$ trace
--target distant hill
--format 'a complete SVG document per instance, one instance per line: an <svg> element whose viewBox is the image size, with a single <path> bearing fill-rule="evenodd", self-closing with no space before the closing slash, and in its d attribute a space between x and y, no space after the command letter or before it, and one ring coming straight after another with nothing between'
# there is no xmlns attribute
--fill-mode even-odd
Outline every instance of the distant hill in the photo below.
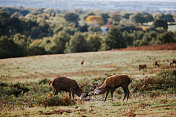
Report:
<svg viewBox="0 0 176 117"><path fill-rule="evenodd" d="M111 11L122 10L133 11L137 11L156 12L176 12L176 1L174 0L26 0L0 0L0 6L13 6L17 7L20 6L24 7L41 8L54 8L68 10L79 9L88 10L92 10Z"/></svg>

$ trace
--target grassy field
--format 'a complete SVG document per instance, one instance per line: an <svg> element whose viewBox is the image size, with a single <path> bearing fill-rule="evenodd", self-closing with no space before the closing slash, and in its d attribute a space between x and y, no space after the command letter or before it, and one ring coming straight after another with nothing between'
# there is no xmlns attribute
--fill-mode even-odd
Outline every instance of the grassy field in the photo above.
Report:
<svg viewBox="0 0 176 117"><path fill-rule="evenodd" d="M172 31L175 32L176 30L176 25L169 25L168 27L168 31Z"/></svg>
<svg viewBox="0 0 176 117"><path fill-rule="evenodd" d="M154 76L159 73L166 70L176 70L176 66L168 67L167 60L171 60L176 59L176 51L168 50L170 51L109 51L81 53L68 54L52 55L37 56L18 58L0 59L0 81L4 83L23 83L38 82L44 79L52 79L58 76L66 76L76 80L80 85L81 83L88 84L93 80L91 79L101 79L105 78L110 75L117 74L126 74L130 76L133 80L145 79L146 77L150 77ZM69 106L59 106L45 107L37 105L30 107L26 106L22 106L18 108L8 109L8 106L4 108L1 104L0 116L49 116L58 116L58 114L61 116L111 116L117 117L118 116L138 117L145 116L153 117L154 116L176 116L176 93L170 93L166 95L165 92L160 92L160 95L156 96L151 96L151 93L140 95L131 91L131 95L129 101L122 102L123 93L115 93L114 101L108 100L104 103L101 99L105 96L104 95L96 96L92 96L91 101L77 101L75 105ZM140 64L147 64L147 69L139 71L137 66ZM155 67L151 64L153 59L159 61L160 67ZM45 92L46 96L47 95L51 94L51 90ZM44 84L44 88L49 88L48 83L46 87ZM84 60L84 64L80 65L82 60ZM14 100L20 97L13 97ZM30 95L30 92L25 95ZM4 97L0 99L4 100Z"/></svg>

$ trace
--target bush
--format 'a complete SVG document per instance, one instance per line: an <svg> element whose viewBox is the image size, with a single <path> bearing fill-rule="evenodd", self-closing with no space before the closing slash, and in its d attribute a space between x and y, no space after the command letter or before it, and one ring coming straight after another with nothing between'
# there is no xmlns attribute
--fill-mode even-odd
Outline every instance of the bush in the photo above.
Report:
<svg viewBox="0 0 176 117"><path fill-rule="evenodd" d="M165 32L163 33L158 35L157 37L157 41L158 41L163 44L164 43L171 43L175 42L174 37L174 33L170 32Z"/></svg>
<svg viewBox="0 0 176 117"><path fill-rule="evenodd" d="M40 80L39 83L40 84L47 84L51 81L50 80L45 78L45 79Z"/></svg>
<svg viewBox="0 0 176 117"><path fill-rule="evenodd" d="M164 71L160 73L153 77L143 79L139 80L133 80L132 85L133 86L131 86L134 92L144 92L156 90L160 90L164 91L167 90L174 89L176 90L176 77L175 73L174 75L175 71Z"/></svg>
<svg viewBox="0 0 176 117"><path fill-rule="evenodd" d="M13 96L17 97L21 94L23 94L29 91L29 88L25 86L25 85L20 83L12 84L0 83L0 92L1 90L0 96L6 96L15 95Z"/></svg>
<svg viewBox="0 0 176 117"><path fill-rule="evenodd" d="M71 99L68 97L63 97L61 98L60 96L56 95L57 96L53 96L47 95L49 96L44 95L39 97L38 97L36 101L39 105L47 107L48 106L60 106L58 105L62 106L66 106L73 105L76 103L75 100Z"/></svg>

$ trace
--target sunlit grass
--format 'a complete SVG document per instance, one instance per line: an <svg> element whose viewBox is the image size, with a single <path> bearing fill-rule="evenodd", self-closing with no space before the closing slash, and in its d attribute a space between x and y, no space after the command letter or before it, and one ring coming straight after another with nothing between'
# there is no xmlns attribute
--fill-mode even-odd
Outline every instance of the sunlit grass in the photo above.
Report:
<svg viewBox="0 0 176 117"><path fill-rule="evenodd" d="M30 90L27 94L21 97L21 99L29 100L30 95L33 95L31 100L35 102L35 99L43 95L48 95L47 91L48 92L52 93L47 83L49 81L44 78L52 79L58 76L66 76L74 79L83 86L89 85L93 82L96 82L99 86L107 76L114 74L125 74L129 75L133 79L142 79L146 77L154 76L164 70L175 70L175 66L169 68L167 64L167 60L172 60L176 58L176 51L104 51L100 52L96 52L80 53L70 54L52 55L36 56L19 58L1 59L0 62L0 82L11 83L21 82L27 85L31 90L36 90L36 94L34 96L35 92ZM114 117L129 116L176 116L175 110L176 110L176 97L174 92L170 91L171 93L159 91L155 91L143 94L137 92L135 93L131 90L130 98L127 103L126 99L123 103L122 99L124 95L123 91L120 87L117 91L114 92L114 101L111 101L111 97L109 94L107 102L102 101L106 95L92 96L90 101L77 101L75 105L69 106L59 106L47 107L39 106L35 104L30 107L26 106L17 108L11 110L3 111L0 110L0 116L56 116L99 116L110 116ZM147 64L147 70L138 71L138 64ZM153 58L157 60L161 66L158 68L152 65ZM84 63L82 66L80 63L84 58ZM46 92L40 95L41 90ZM66 93L60 95L68 96L68 94ZM40 84L41 80L45 84ZM13 97L14 99L18 99L18 97ZM86 89L89 87L83 87ZM31 81L35 84L30 83Z"/></svg>
<svg viewBox="0 0 176 117"><path fill-rule="evenodd" d="M175 32L176 30L176 25L169 25L168 27L168 31L172 31Z"/></svg>
<svg viewBox="0 0 176 117"><path fill-rule="evenodd" d="M8 81L10 80L14 81L14 79L16 80L25 79L32 80L44 78L49 78L51 79L59 75L63 75L72 77L74 79L81 79L85 77L93 78L96 77L106 77L105 73L106 74L126 74L131 76L137 78L143 77L147 75L153 75L162 70L162 66L163 68L167 68L167 61L165 60L171 60L175 58L176 58L176 56L175 51L110 51L106 52L101 52L83 53L69 54L53 55L37 56L20 58L2 59L0 61L0 79L5 81L8 77ZM161 68L158 68L153 67L152 62L153 59L156 59L161 64ZM146 64L148 68L147 70L143 71L144 70L138 71L138 65L140 64ZM81 67L80 63L84 58L85 61L84 63Z"/></svg>

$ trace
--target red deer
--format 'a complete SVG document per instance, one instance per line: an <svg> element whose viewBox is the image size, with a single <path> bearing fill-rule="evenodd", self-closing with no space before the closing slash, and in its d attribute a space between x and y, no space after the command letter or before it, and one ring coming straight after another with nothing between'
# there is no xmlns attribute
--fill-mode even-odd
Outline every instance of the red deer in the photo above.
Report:
<svg viewBox="0 0 176 117"><path fill-rule="evenodd" d="M139 65L139 70L144 69L148 68L147 67L147 65L145 64L140 65L142 64Z"/></svg>
<svg viewBox="0 0 176 117"><path fill-rule="evenodd" d="M176 60L172 60L172 61L167 60L169 68L170 66L171 68L173 63L174 64L176 65Z"/></svg>
<svg viewBox="0 0 176 117"><path fill-rule="evenodd" d="M107 92L106 95L104 102L105 101L106 101L109 91L111 91L111 97L113 101L113 92L114 92L116 88L121 87L122 87L125 93L125 95L123 99L123 102L127 96L127 100L128 100L130 92L129 91L128 86L131 82L131 79L126 75L114 75L112 76L111 76L107 78L106 79L103 84L99 87L97 87L94 91L94 95L105 94L103 93Z"/></svg>
<svg viewBox="0 0 176 117"><path fill-rule="evenodd" d="M176 60L174 60L173 59L172 64L175 64L176 66Z"/></svg>
<svg viewBox="0 0 176 117"><path fill-rule="evenodd" d="M156 66L159 67L160 66L156 60L153 60L153 64L156 68Z"/></svg>
<svg viewBox="0 0 176 117"><path fill-rule="evenodd" d="M85 64L84 63L84 58L81 62L81 65Z"/></svg>
<svg viewBox="0 0 176 117"><path fill-rule="evenodd" d="M169 68L170 67L172 67L172 62L167 60Z"/></svg>
<svg viewBox="0 0 176 117"><path fill-rule="evenodd" d="M85 92L80 88L75 80L65 77L60 77L56 78L49 82L49 85L52 86L54 94L57 95L59 91L60 92L62 91L69 92L69 96L71 99L71 94L74 99L74 94L75 94L81 98L79 99L81 99L88 96L88 93Z"/></svg>

